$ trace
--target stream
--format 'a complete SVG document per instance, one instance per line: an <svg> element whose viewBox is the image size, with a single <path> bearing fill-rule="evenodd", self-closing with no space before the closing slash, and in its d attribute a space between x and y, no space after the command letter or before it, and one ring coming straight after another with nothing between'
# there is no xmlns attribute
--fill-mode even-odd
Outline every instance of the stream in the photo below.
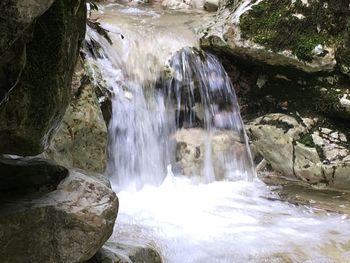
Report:
<svg viewBox="0 0 350 263"><path fill-rule="evenodd" d="M107 4L92 14L109 33L113 44L88 27L87 41L96 41L100 45L91 58L102 73L104 80L113 94L112 104L113 108L112 117L109 127L109 161L107 171L120 202L119 212L114 232L110 240L139 243L157 249L166 263L261 262L350 262L350 220L347 215L332 213L281 201L272 187L267 186L256 177L234 90L227 75L219 61L211 54L194 49L199 47L197 32L201 26L212 19L212 14L196 10L170 10L157 5L143 5ZM183 175L177 165L176 133L199 126L206 134L203 140L203 161L197 174ZM213 156L211 138L223 130L232 132L237 140L237 148L221 157ZM219 159L222 173L219 177L216 168ZM198 121L195 116L200 114L196 107L200 107L202 118Z"/></svg>

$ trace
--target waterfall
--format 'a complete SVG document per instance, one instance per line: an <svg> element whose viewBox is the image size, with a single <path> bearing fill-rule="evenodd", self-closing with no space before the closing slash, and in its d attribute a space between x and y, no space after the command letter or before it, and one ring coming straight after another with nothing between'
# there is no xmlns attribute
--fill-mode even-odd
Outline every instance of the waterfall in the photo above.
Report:
<svg viewBox="0 0 350 263"><path fill-rule="evenodd" d="M205 20L203 13L169 11L146 6L139 8L109 3L101 12L102 26L108 30L112 43L89 28L87 32L88 56L87 60L96 79L112 92L113 115L109 125L109 160L107 172L120 201L120 209L113 235L105 246L113 252L118 252L118 242L141 244L158 249L166 263L294 262L344 262L343 258L349 258L348 239L350 232L349 221L346 216L333 214L329 215L305 206L296 206L281 201L277 194L256 178L234 88L222 65L215 56L200 50L194 32L197 25ZM186 148L190 155L200 162L200 169L179 170L178 154L179 140L184 138L196 141L194 148ZM213 140L219 140L222 147L229 143L228 151L218 152ZM221 135L231 139L226 141Z"/></svg>
<svg viewBox="0 0 350 263"><path fill-rule="evenodd" d="M187 128L195 127L194 119L196 115L194 109L197 104L203 109L203 127L206 131L205 149L202 173L205 182L211 182L218 178L215 174L212 162L211 136L218 130L224 129L236 134L244 149L239 148L224 156L226 169L251 179L254 175L254 170L248 145L234 89L223 67L216 57L203 51L187 47L183 48L169 56L168 61L160 61L153 58L153 65L147 65L149 59L157 55L146 52L141 56L139 48L128 53L124 61L120 58L121 52L110 51L116 47L100 39L94 40L101 44L100 55L97 61L103 71L107 71L105 79L113 94L112 101L112 116L109 128L109 159L108 172L114 185L119 189L141 189L145 184L160 185L167 174L167 167L175 160L174 132L186 124ZM88 30L88 38L90 42L97 36L92 30ZM130 44L130 39L128 44L135 47L137 43Z"/></svg>
<svg viewBox="0 0 350 263"><path fill-rule="evenodd" d="M166 86L166 92L175 94L176 100L176 123L177 127L184 126L193 127L196 117L196 108L201 108L203 117L203 128L207 131L205 145L204 171L203 173L206 182L213 182L217 177L214 173L212 162L211 136L218 130L229 130L239 138L239 142L243 144L243 147L236 147L230 152L226 152L225 156L221 156L224 160L226 175L230 172L234 172L246 179L253 179L255 175L254 167L243 122L240 114L240 110L233 86L229 78L222 65L214 55L192 48L184 48L172 56L170 63L173 76ZM180 115L182 119L180 123ZM215 153L219 155L222 153Z"/></svg>

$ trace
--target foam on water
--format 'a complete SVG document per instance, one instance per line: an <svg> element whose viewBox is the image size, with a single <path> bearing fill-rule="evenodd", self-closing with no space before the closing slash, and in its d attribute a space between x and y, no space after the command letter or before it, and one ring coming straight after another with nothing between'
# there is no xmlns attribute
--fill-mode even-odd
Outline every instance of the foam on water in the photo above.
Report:
<svg viewBox="0 0 350 263"><path fill-rule="evenodd" d="M223 181L206 184L197 184L184 177L175 177L168 175L160 187L148 186L137 192L121 191L118 195L120 202L120 209L113 239L121 238L142 241L147 244L157 247L166 262L178 263L237 262L350 262L350 221L346 216L325 214L316 212L306 207L295 206L281 201L271 201L272 194L269 188L257 180L251 181Z"/></svg>

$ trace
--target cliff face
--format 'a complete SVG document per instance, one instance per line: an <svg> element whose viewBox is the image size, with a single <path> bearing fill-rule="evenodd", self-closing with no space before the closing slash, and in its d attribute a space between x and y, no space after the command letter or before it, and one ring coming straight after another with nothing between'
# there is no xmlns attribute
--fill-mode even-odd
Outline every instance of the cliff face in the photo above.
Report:
<svg viewBox="0 0 350 263"><path fill-rule="evenodd" d="M1 30L0 57L0 153L5 153L21 155L35 155L41 153L47 146L53 133L60 123L70 100L72 77L80 45L85 33L86 9L85 1L80 0L36 1L7 0L1 3L1 10L5 10L1 18L0 26Z"/></svg>

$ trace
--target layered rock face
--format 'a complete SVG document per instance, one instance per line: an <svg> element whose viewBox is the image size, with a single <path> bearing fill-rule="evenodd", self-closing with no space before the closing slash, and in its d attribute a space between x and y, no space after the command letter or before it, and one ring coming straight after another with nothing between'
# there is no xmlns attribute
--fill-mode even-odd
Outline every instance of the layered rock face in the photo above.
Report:
<svg viewBox="0 0 350 263"><path fill-rule="evenodd" d="M20 155L35 155L40 153L47 147L52 135L60 123L70 100L70 85L80 44L84 36L86 11L85 1L76 0L72 1L64 0L35 2L31 1L2 1L0 10L5 10L4 20L0 23L2 33L0 52L1 62L0 70L1 88L0 121L0 153L8 153Z"/></svg>

